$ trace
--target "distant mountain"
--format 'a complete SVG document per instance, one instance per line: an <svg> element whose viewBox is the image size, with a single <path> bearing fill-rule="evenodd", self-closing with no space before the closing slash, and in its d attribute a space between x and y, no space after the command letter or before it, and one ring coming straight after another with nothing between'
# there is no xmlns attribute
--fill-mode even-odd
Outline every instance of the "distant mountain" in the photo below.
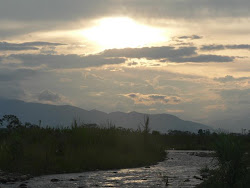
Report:
<svg viewBox="0 0 250 188"><path fill-rule="evenodd" d="M48 126L46 125L61 127L70 126L74 118L81 121L85 123L89 123L104 124L108 121L114 124L119 127L130 128L137 129L140 123L144 122L144 114L136 112L125 113L121 112L115 112L107 114L107 113L95 110L88 111L77 107L66 105L59 106L55 105L44 104L36 103L29 103L17 100L12 100L0 99L0 117L7 114L11 114L15 115L23 122L29 122L33 123L38 124L39 120L43 121L42 122L42 126ZM196 132L200 129L211 129L210 127L202 124L189 121L185 121L175 116L167 114L151 114L150 117L150 126L152 130L156 130L164 133L170 130L178 130L185 131Z"/></svg>

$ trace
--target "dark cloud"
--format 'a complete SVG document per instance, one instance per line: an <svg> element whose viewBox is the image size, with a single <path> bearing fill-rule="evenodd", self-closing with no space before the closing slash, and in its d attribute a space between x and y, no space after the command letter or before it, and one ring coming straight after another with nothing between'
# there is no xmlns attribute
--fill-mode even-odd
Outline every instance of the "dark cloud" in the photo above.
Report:
<svg viewBox="0 0 250 188"><path fill-rule="evenodd" d="M38 50L39 48L28 46L22 46L14 45L9 43L1 42L0 45L0 51L16 51L31 50Z"/></svg>
<svg viewBox="0 0 250 188"><path fill-rule="evenodd" d="M117 64L124 63L126 59L122 58L110 58L104 57L100 55L91 55L83 56L72 54L74 55L66 55L36 54L14 54L7 57L9 58L14 58L21 61L23 66L30 67L37 67L42 65L46 65L48 68L57 69L65 69L78 68L95 67L104 65L109 64Z"/></svg>
<svg viewBox="0 0 250 188"><path fill-rule="evenodd" d="M180 39L188 39L193 40L197 39L201 39L204 37L197 35L193 35L189 36L181 36L177 38Z"/></svg>
<svg viewBox="0 0 250 188"><path fill-rule="evenodd" d="M133 94L128 94L127 96L132 98L136 98L137 96L138 95L131 93Z"/></svg>
<svg viewBox="0 0 250 188"><path fill-rule="evenodd" d="M176 48L171 46L153 47L136 48L114 49L109 49L102 52L98 54L93 55L89 55L83 56L74 54L66 55L54 55L55 52L53 46L51 47L41 49L41 54L14 54L4 57L5 60L8 64L8 59L14 59L20 61L23 66L30 67L37 67L45 64L47 68L68 69L73 68L77 68L96 67L105 65L118 64L124 63L128 58L145 58L149 60L158 60L162 62L175 62L179 63L192 62L198 63L201 62L232 62L234 59L234 57L227 56L211 55L198 55L196 52L197 47L182 47ZM3 61L3 56L1 61L1 58L0 62ZM134 63L129 65L135 65Z"/></svg>
<svg viewBox="0 0 250 188"><path fill-rule="evenodd" d="M242 44L238 45L226 45L225 47L228 49L246 49L250 50L250 45L248 44Z"/></svg>
<svg viewBox="0 0 250 188"><path fill-rule="evenodd" d="M219 50L230 49L242 49L240 50L245 49L250 50L250 45L248 44L232 45L217 45L211 44L213 45L203 45L200 49L200 50L207 51Z"/></svg>
<svg viewBox="0 0 250 188"><path fill-rule="evenodd" d="M183 47L177 48L170 46L163 46L161 47L152 47L134 48L116 49L112 49L106 50L100 54L103 56L110 57L119 57L134 58L138 58L157 59L161 59L179 57L195 55L196 53L196 47Z"/></svg>
<svg viewBox="0 0 250 188"><path fill-rule="evenodd" d="M56 46L63 45L65 44L57 43L41 42L33 42L17 43L12 43L4 42L0 42L0 51L15 51L32 50L36 50L40 49L37 47L50 46Z"/></svg>
<svg viewBox="0 0 250 188"><path fill-rule="evenodd" d="M136 62L132 62L127 64L129 65L127 66L134 66L139 64Z"/></svg>
<svg viewBox="0 0 250 188"><path fill-rule="evenodd" d="M34 41L36 42L32 42L18 43L20 44L16 43L18 44L10 43L8 44L10 44L22 46L58 46L65 45L67 44L59 43L54 43L48 42Z"/></svg>
<svg viewBox="0 0 250 188"><path fill-rule="evenodd" d="M148 96L150 99L159 100L164 100L166 96L162 95L150 95Z"/></svg>
<svg viewBox="0 0 250 188"><path fill-rule="evenodd" d="M150 16L150 17L173 18L196 19L208 18L231 17L249 17L250 15L248 8L250 6L250 2L247 0L241 0L237 1L231 0L202 0L204 1L196 0L187 0L189 1L178 0L174 1L170 0L138 0L134 1L127 1L127 3L124 3L129 11L133 12L137 16L144 15L145 17Z"/></svg>
<svg viewBox="0 0 250 188"><path fill-rule="evenodd" d="M23 0L22 2L17 0L11 0L7 1L1 2L0 13L0 18L4 19L26 21L69 21L97 17L98 17L114 13L118 7L119 1L111 0L92 0L90 1L74 0L74 2L70 2L67 0L45 0L41 1L37 0Z"/></svg>
<svg viewBox="0 0 250 188"><path fill-rule="evenodd" d="M62 101L62 97L61 99L60 95L57 94L52 92L53 91L45 90L41 92L37 97L38 100L40 101L44 101L56 103Z"/></svg>
<svg viewBox="0 0 250 188"><path fill-rule="evenodd" d="M204 45L199 49L205 51L220 50L224 50L225 48L225 46L223 45Z"/></svg>
<svg viewBox="0 0 250 188"><path fill-rule="evenodd" d="M145 22L157 19L177 19L186 20L220 18L231 18L249 18L250 14L249 10L250 4L248 0L196 0L190 0L186 1L180 0L173 1L173 0L98 0L85 1L81 0L74 0L73 3L67 0L45 0L41 1L37 0L9 0L4 1L2 0L0 8L0 21L6 24L1 24L0 35L2 39L8 39L8 37L40 31L56 30L68 28L69 29L83 28L88 26L90 20L106 17L131 17ZM17 28L11 27L17 23L20 27Z"/></svg>
<svg viewBox="0 0 250 188"><path fill-rule="evenodd" d="M234 57L227 56L213 55L198 55L196 52L197 47L181 47L177 48L170 46L163 46L161 47L152 47L136 48L114 49L105 50L105 51L101 53L102 56L111 57L115 57L136 58L145 58L150 60L155 59L159 60L162 62L168 62L166 61L182 63L189 62L193 62L197 63L202 62L232 62L234 59Z"/></svg>
<svg viewBox="0 0 250 188"><path fill-rule="evenodd" d="M170 61L173 62L183 63L188 62L200 63L207 62L232 62L234 59L234 57L227 56L213 55L196 55L198 56L188 57L179 57L169 58Z"/></svg>
<svg viewBox="0 0 250 188"><path fill-rule="evenodd" d="M64 21L71 21L77 19L79 19L108 16L130 16L148 18L176 18L193 19L227 17L249 17L250 15L249 9L250 3L248 0L237 0L239 1L231 0L190 0L186 1L180 0L129 0L131 1L123 0L93 0L89 1L75 0L73 3L67 0L45 0L41 1L37 0L9 0L7 1L1 1L0 12L0 18L7 20L24 20L35 21L39 20L46 21L53 21L57 20Z"/></svg>
<svg viewBox="0 0 250 188"><path fill-rule="evenodd" d="M230 75L228 75L224 77L213 78L215 79L213 80L224 83L229 82L239 81L246 80L250 79L250 77L242 77L236 78Z"/></svg>
<svg viewBox="0 0 250 188"><path fill-rule="evenodd" d="M174 45L177 46L177 45L180 46L194 46L194 43L190 42L183 42L179 40L175 40L175 42L178 42Z"/></svg>

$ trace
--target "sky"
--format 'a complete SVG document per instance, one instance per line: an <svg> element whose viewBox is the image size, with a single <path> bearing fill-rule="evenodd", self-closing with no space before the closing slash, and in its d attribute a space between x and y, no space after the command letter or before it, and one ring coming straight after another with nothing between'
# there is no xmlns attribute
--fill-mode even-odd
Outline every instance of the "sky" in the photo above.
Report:
<svg viewBox="0 0 250 188"><path fill-rule="evenodd" d="M242 129L250 129L250 23L250 0L118 0L14 0L0 0L0 97L35 102L60 105L65 104L73 105L88 110L95 109L107 112L121 111L126 112L134 111L153 114L162 113L172 114L186 120L190 120L206 124L214 127L238 131Z"/></svg>

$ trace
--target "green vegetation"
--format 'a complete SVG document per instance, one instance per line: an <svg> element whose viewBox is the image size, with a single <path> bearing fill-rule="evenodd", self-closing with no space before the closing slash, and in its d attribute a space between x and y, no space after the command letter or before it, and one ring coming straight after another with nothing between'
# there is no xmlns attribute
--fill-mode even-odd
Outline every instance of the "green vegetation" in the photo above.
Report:
<svg viewBox="0 0 250 188"><path fill-rule="evenodd" d="M80 125L75 120L70 128L58 129L60 128L45 128L27 123L23 124L14 115L9 115L3 117L0 121L1 124L8 127L0 130L0 169L5 171L12 172L29 173L34 175L58 173L77 172L89 170L124 168L141 166L153 164L164 159L166 155L164 145L164 140L162 136L149 133L147 124L147 130L133 130L121 128L117 128L109 122L107 126L99 127L96 125ZM146 117L147 123L149 123Z"/></svg>
<svg viewBox="0 0 250 188"><path fill-rule="evenodd" d="M218 162L218 168L214 170L207 171L210 177L200 185L197 187L202 188L245 188L249 187L250 181L250 173L247 167L250 165L249 160L249 155L247 151L247 147L249 149L249 135L247 135L221 134L217 136L214 147L216 158ZM200 172L204 171L204 169Z"/></svg>
<svg viewBox="0 0 250 188"><path fill-rule="evenodd" d="M177 150L212 150L213 146L214 139L216 138L217 134L215 133L210 133L210 131L208 130L202 130L200 129L197 134L189 132L186 131L186 132L175 130L170 130L164 137L166 145L166 147L170 149L173 148Z"/></svg>

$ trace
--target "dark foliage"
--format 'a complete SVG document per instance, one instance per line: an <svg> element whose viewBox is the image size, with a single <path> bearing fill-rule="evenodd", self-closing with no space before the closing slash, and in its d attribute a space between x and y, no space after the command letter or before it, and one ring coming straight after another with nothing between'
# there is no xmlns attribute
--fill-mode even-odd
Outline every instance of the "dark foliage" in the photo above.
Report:
<svg viewBox="0 0 250 188"><path fill-rule="evenodd" d="M249 156L247 150L249 142L247 142L249 136L243 135L227 134L229 135L223 134L218 135L214 145L214 149L216 154L216 158L218 162L218 168L214 170L210 171L210 177L200 185L197 187L202 188L245 188L249 187L250 183L250 173L247 167L249 166Z"/></svg>
<svg viewBox="0 0 250 188"><path fill-rule="evenodd" d="M78 125L77 121L73 122L72 127L63 129L48 128L42 128L38 126L27 123L23 124L14 116L4 116L1 122L5 122L7 129L0 129L0 169L11 172L29 173L35 175L56 173L77 172L89 170L123 168L134 167L153 164L164 159L166 155L164 145L164 138L160 135L153 135L148 133L145 141L145 131L134 130L121 128L117 128L112 124L100 127L96 125Z"/></svg>

